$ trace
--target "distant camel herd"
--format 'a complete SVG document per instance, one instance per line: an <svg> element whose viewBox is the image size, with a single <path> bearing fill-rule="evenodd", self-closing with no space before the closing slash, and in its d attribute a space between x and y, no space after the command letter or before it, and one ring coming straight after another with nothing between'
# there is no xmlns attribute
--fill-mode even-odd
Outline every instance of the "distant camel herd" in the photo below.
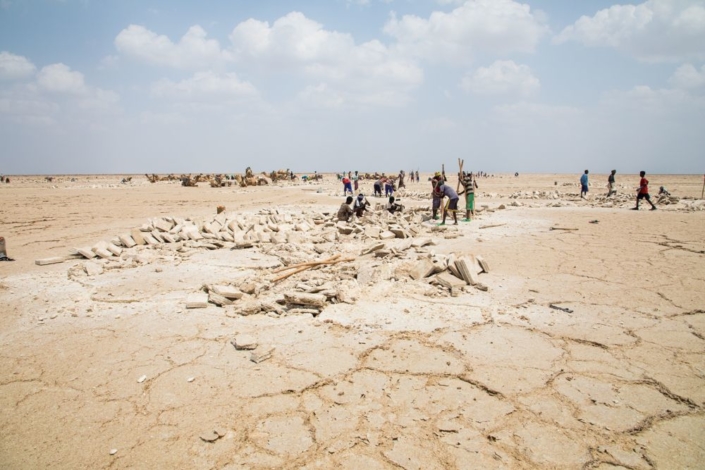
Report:
<svg viewBox="0 0 705 470"><path fill-rule="evenodd" d="M181 181L182 186L193 187L202 182L209 183L211 187L222 187L231 186L235 184L242 187L267 185L280 180L287 180L297 178L288 170L273 171L270 173L263 172L259 175L255 175L250 167L247 167L244 176L240 174L204 174L202 173L197 175L185 174L178 176L171 174L164 176L160 176L156 174L145 174L146 178L152 183L163 181Z"/></svg>

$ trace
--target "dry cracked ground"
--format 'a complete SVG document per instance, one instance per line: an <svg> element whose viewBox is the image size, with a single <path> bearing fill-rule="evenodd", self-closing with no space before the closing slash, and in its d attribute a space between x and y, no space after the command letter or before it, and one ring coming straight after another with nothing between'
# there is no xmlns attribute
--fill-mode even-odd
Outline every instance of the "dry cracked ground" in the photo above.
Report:
<svg viewBox="0 0 705 470"><path fill-rule="evenodd" d="M2 227L13 262L0 265L0 339L0 468L190 468L425 469L448 468L533 468L666 469L705 468L705 213L648 212L575 206L559 208L507 208L460 227L461 238L440 241L438 253L481 254L491 264L491 272L480 276L489 289L456 296L429 297L407 289L409 284L384 282L364 287L358 303L329 305L316 319L308 315L282 317L229 315L228 308L184 309L184 298L205 283L225 282L241 275L268 276L276 260L254 250L204 252L185 260L162 256L142 266L83 277L69 276L74 261L45 267L33 266L33 259L64 254L73 246L88 245L139 225L148 217L165 215L194 216L213 212L218 204L250 210L287 203L335 208L340 201L299 187L243 190L180 187L164 184L130 187L49 188L29 183L0 191ZM257 364L229 343L236 334L250 334L262 345L275 347L271 359ZM503 180L484 183L502 195L514 190ZM548 187L556 177L533 180ZM577 228L572 231L549 230L555 226ZM500 225L480 230L482 224Z"/></svg>

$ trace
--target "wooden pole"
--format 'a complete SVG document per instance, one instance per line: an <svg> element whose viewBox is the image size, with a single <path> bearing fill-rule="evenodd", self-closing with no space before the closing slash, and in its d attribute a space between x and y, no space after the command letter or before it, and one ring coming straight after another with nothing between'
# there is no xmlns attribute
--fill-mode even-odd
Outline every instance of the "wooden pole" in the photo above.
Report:
<svg viewBox="0 0 705 470"><path fill-rule="evenodd" d="M705 173L703 176L703 188L701 192L701 199L704 199L705 193Z"/></svg>
<svg viewBox="0 0 705 470"><path fill-rule="evenodd" d="M330 258L323 260L310 262L300 263L279 268L273 271L275 273L306 266L316 266L316 265L328 263L337 259L342 255L338 254Z"/></svg>

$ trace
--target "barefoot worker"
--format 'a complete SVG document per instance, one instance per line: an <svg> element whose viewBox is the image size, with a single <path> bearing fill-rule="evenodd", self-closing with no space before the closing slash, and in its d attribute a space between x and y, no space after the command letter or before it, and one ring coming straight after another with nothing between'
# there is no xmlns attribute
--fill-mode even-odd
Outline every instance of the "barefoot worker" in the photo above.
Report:
<svg viewBox="0 0 705 470"><path fill-rule="evenodd" d="M354 211L350 205L353 203L353 196L347 196L346 201L342 203L338 212L337 217L339 221L345 221L345 222L349 221L352 216Z"/></svg>
<svg viewBox="0 0 705 470"><path fill-rule="evenodd" d="M636 207L632 208L632 210L639 210L639 201L644 198L651 206L651 210L657 210L656 206L652 203L650 198L648 186L649 182L645 177L645 171L641 171L640 174L641 180L640 178L639 188L637 191Z"/></svg>
<svg viewBox="0 0 705 470"><path fill-rule="evenodd" d="M393 214L396 212L400 212L403 210L403 206L395 201L395 200L394 196L390 196L386 205L386 208L389 213Z"/></svg>
<svg viewBox="0 0 705 470"><path fill-rule="evenodd" d="M456 225L458 224L457 217L457 209L459 198L458 194L453 188L446 184L442 182L440 189L441 198L448 197L449 201L447 206L444 208L443 213L442 221L440 225L445 225L447 214L449 210L453 213L454 223Z"/></svg>
<svg viewBox="0 0 705 470"><path fill-rule="evenodd" d="M360 193L355 200L354 205L354 212L358 218L363 217L365 212L371 204L367 201L364 195Z"/></svg>

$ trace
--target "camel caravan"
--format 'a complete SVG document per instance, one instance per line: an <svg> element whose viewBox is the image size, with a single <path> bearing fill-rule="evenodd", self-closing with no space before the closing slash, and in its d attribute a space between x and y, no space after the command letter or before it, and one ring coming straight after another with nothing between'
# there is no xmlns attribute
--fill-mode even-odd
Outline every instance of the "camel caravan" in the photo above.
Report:
<svg viewBox="0 0 705 470"><path fill-rule="evenodd" d="M243 187L268 185L278 181L293 181L298 177L288 169L282 169L269 173L263 172L259 175L255 175L251 168L247 166L244 176L240 174L207 174L189 175L183 174L178 177L172 174L165 176L161 176L154 174L144 174L150 183L154 183L162 181L181 181L181 185L187 187L195 187L199 183L209 183L211 187L216 188L233 186L233 184Z"/></svg>

